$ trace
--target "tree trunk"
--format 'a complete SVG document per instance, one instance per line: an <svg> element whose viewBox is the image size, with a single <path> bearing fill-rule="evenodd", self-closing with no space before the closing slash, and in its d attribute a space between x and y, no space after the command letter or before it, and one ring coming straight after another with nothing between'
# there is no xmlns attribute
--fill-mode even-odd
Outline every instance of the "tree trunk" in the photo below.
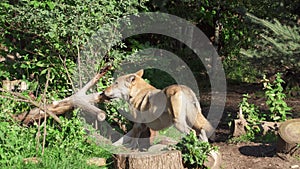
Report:
<svg viewBox="0 0 300 169"><path fill-rule="evenodd" d="M300 155L300 119L293 119L285 122L280 125L278 135L277 145L276 149L278 153L283 153L293 155Z"/></svg>
<svg viewBox="0 0 300 169"><path fill-rule="evenodd" d="M114 157L114 168L119 169L183 169L182 159L181 152L179 151L174 150L172 151L148 152L141 152L125 153L115 154Z"/></svg>

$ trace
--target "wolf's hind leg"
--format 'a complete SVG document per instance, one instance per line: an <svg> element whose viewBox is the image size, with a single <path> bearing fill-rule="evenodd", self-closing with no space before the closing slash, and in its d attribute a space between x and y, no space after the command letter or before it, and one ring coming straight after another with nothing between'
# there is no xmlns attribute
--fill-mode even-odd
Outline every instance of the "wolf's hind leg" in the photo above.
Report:
<svg viewBox="0 0 300 169"><path fill-rule="evenodd" d="M179 130L181 132L186 133L184 134L189 134L192 129L187 123L186 118L186 104L183 104L183 98L184 100L183 93L181 92L177 92L172 96L170 97L171 107L172 105L173 117L174 115L173 121L175 128Z"/></svg>

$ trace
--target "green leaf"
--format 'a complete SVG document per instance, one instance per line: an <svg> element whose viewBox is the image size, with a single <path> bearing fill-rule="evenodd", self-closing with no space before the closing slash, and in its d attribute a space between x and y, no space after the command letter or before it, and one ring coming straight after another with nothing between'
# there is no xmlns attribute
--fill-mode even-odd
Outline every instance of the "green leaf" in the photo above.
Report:
<svg viewBox="0 0 300 169"><path fill-rule="evenodd" d="M41 71L40 75L43 75L47 73L48 69L45 69Z"/></svg>
<svg viewBox="0 0 300 169"><path fill-rule="evenodd" d="M47 1L47 4L51 11L52 10L55 8L56 4L55 3L51 1Z"/></svg>
<svg viewBox="0 0 300 169"><path fill-rule="evenodd" d="M38 61L36 64L36 66L41 67L45 67L46 66L45 63L41 62L43 61Z"/></svg>

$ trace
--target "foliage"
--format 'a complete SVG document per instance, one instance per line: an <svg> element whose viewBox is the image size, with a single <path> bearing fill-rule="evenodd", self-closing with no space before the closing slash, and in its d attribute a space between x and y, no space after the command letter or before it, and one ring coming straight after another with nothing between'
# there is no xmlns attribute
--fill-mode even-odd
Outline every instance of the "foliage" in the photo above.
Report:
<svg viewBox="0 0 300 169"><path fill-rule="evenodd" d="M288 106L284 100L286 96L285 97L284 91L282 85L284 82L281 78L280 73L276 73L276 78L272 84L265 76L263 82L265 91L266 103L268 105L270 112L266 113L260 112L258 107L254 104L249 103L248 99L251 97L247 94L244 94L242 100L239 105L248 124L246 127L246 134L235 140L236 141L243 141L248 140L252 141L260 139L265 140L274 141L274 134L268 133L261 138L261 130L260 126L262 121L285 121L290 113L291 108Z"/></svg>
<svg viewBox="0 0 300 169"><path fill-rule="evenodd" d="M0 148L1 155L0 161L0 165L3 166L12 166L19 163L24 157L29 157L34 156L36 152L35 151L36 141L34 138L36 131L32 128L26 128L22 127L17 124L12 124L8 122L4 121L1 121L0 124L1 131L0 129L1 134L0 143L1 141Z"/></svg>
<svg viewBox="0 0 300 169"><path fill-rule="evenodd" d="M258 135L261 131L261 130L258 125L263 121L266 120L266 114L259 112L259 110L257 106L248 102L248 99L251 97L247 94L244 94L241 102L239 105L239 106L242 110L244 117L248 123L250 125L245 126L247 131L246 136L249 140L253 140L257 134Z"/></svg>
<svg viewBox="0 0 300 169"><path fill-rule="evenodd" d="M51 71L51 88L54 93L59 93L60 97L64 97L71 94L73 88L71 76L74 72L76 67L75 63L80 60L80 52L92 35L102 28L105 23L109 23L124 15L137 13L141 10L147 10L144 5L145 1L116 1L104 1L90 0L86 1L76 0L67 1L53 0L46 1L34 0L27 0L12 2L6 0L0 3L1 14L0 17L0 33L1 55L7 58L6 62L0 66L1 74L1 79L22 79L35 84L35 88L30 89L39 94L46 80L45 74L49 68ZM17 56L11 61L9 61L8 54Z"/></svg>
<svg viewBox="0 0 300 169"><path fill-rule="evenodd" d="M300 33L299 35L300 30L298 26L294 24L292 25L282 24L279 20L275 19L271 22L267 20L258 18L250 13L247 13L247 17L248 17L255 23L260 25L264 27L263 31L258 33L259 40L257 42L254 48L251 48L247 50L241 50L241 53L246 56L260 60L260 64L276 66L275 69L279 70L285 67L291 69L297 67L299 68L300 59Z"/></svg>
<svg viewBox="0 0 300 169"><path fill-rule="evenodd" d="M44 150L44 154L42 154L42 137L45 133L37 131L44 131L43 130L44 125L42 123L39 130L38 129L38 124L31 127L25 127L13 122L8 122L8 117L2 117L0 127L1 127L0 150L1 154L0 163L2 167L18 168L24 165L23 158L34 157L42 158L38 164L33 165L33 164L26 165L25 168L53 168L53 166L69 168L89 168L85 160L91 157L97 157L110 158L111 154L101 147L96 145L92 139L88 137L84 129L84 123L76 117L69 119L61 118L62 122L62 126L57 126L50 118L47 122L46 127L46 146ZM40 139L36 138L40 137Z"/></svg>
<svg viewBox="0 0 300 169"><path fill-rule="evenodd" d="M194 130L192 130L189 134L183 137L175 146L176 149L181 151L182 152L182 156L185 167L190 168L204 168L203 164L206 161L209 154L212 150L217 150L217 147L214 147L209 144L209 142L199 141Z"/></svg>
<svg viewBox="0 0 300 169"><path fill-rule="evenodd" d="M273 83L270 83L264 76L264 84L265 92L265 96L267 99L266 103L269 107L270 112L270 119L273 121L284 121L287 119L287 115L292 114L289 112L291 109L284 100L286 97L285 93L284 95L284 90L282 86L282 85L284 82L285 81L281 78L281 74L277 72L276 77Z"/></svg>
<svg viewBox="0 0 300 169"><path fill-rule="evenodd" d="M84 59L81 52L92 35L102 28L104 24L112 22L125 15L138 13L147 9L143 4L147 1L127 0L121 2L117 1L105 1L89 0L87 1L75 0L68 1L64 0L31 0L13 1L5 0L0 2L0 56L1 60L0 69L0 80L7 79L12 80L17 79L21 79L29 85L29 89L21 94L27 96L34 95L36 102L40 102L43 97L49 98L55 100L71 95L75 88L80 87L75 85L72 78L76 72L76 62L80 63ZM36 138L43 136L39 131L43 131L44 127L43 123L38 131L38 124L27 128L11 121L14 121L6 116L13 114L17 114L25 112L33 107L22 100L12 100L7 93L1 93L0 103L1 131L1 165L18 168L23 165L22 159L26 157L31 157L35 156L43 158L42 163L34 166L38 168L86 168L84 160L91 156L102 156L108 158L110 154L90 140L87 136L83 128L83 123L78 119L74 117L71 119L62 119L62 125L55 124L51 120L47 120L46 128L47 132L46 139L46 145L43 156L41 155L42 143L42 138L38 143ZM111 51L106 51L108 56L113 55L115 60L124 57L123 53L117 51L117 49L111 49ZM104 77L104 81L99 82L99 90L105 88L107 84L105 81L108 77ZM42 96L46 80L50 81L47 91L46 96ZM91 70L95 73L107 60L102 61ZM50 78L47 79L46 74L50 70ZM106 75L111 76L110 72ZM102 58L105 56L97 56Z"/></svg>

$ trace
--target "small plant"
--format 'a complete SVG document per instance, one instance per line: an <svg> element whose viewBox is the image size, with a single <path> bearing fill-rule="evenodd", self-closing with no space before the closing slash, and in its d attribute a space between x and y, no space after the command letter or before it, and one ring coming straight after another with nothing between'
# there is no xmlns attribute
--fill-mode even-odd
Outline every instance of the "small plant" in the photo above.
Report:
<svg viewBox="0 0 300 169"><path fill-rule="evenodd" d="M275 80L273 83L270 83L268 79L264 76L264 82L265 96L267 99L266 104L267 104L269 108L271 113L270 115L270 119L273 121L284 121L287 119L287 115L292 114L289 112L291 109L284 100L286 97L286 96L283 91L282 83L285 83L283 79L281 78L281 74L277 72Z"/></svg>
<svg viewBox="0 0 300 169"><path fill-rule="evenodd" d="M217 147L212 146L207 142L199 141L194 130L188 134L189 135L184 136L180 142L175 145L175 149L179 150L182 152L182 156L185 167L189 168L202 169L206 167L202 165L205 163L203 162L207 161L208 154L213 150L217 150Z"/></svg>
<svg viewBox="0 0 300 169"><path fill-rule="evenodd" d="M248 124L248 125L245 126L247 130L247 135L246 137L250 140L252 140L256 137L254 136L258 134L262 131L261 130L259 127L260 122L266 120L266 115L262 113L260 113L257 106L248 102L248 99L251 97L247 94L244 94L243 97L242 101L239 106L242 110L244 117L246 120Z"/></svg>
<svg viewBox="0 0 300 169"><path fill-rule="evenodd" d="M237 139L233 140L235 142L247 141L262 140L274 141L276 138L272 132L267 134L263 136L260 135L262 131L261 130L260 125L262 121L270 120L271 121L284 121L287 119L287 115L292 114L289 112L291 109L284 100L286 97L282 86L283 80L280 73L277 73L275 81L272 84L264 75L263 82L265 91L264 94L266 98L266 103L269 107L270 113L267 114L260 112L257 106L248 102L248 99L251 97L247 94L244 94L241 102L239 105L243 113L244 118L247 122L246 129L246 134Z"/></svg>
<svg viewBox="0 0 300 169"><path fill-rule="evenodd" d="M243 97L241 104L240 102L240 107L242 110L244 117L242 117L246 120L247 124L245 127L246 129L246 134L239 136L241 137L233 138L230 142L234 143L239 142L259 141L266 142L275 142L276 138L273 131L269 131L263 135L262 134L261 123L269 118L268 115L269 114L261 113L259 110L257 106L248 102L248 99L251 97L247 94L244 94Z"/></svg>

